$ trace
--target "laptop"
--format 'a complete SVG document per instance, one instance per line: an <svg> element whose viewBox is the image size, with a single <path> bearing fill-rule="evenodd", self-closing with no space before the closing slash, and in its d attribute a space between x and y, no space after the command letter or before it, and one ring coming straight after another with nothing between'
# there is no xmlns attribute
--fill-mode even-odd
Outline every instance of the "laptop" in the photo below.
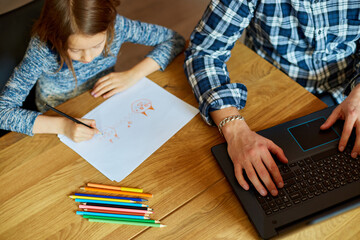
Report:
<svg viewBox="0 0 360 240"><path fill-rule="evenodd" d="M211 150L247 215L260 236L265 239L273 237L300 225L316 223L342 211L360 206L360 158L353 159L350 155L355 138L354 131L344 152L337 151L344 121L338 121L331 129L320 132L320 128L335 107L331 107L291 121L257 132L261 135L271 140L283 149L289 161L288 164L283 164L276 160L285 185L276 197L272 197L269 193L264 197L259 194L253 186L247 191L240 186L234 174L233 164L227 152L227 145L224 143L214 146ZM250 185L250 181L246 179Z"/></svg>

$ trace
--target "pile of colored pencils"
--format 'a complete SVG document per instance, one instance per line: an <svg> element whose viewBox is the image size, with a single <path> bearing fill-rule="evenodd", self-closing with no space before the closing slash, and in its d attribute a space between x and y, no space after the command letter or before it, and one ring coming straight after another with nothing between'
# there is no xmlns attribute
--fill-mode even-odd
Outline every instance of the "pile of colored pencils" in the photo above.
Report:
<svg viewBox="0 0 360 240"><path fill-rule="evenodd" d="M86 187L81 188L81 190L124 195L140 197L140 198L126 197L103 195L79 193L69 196L71 198L80 203L79 208L84 211L77 211L76 213L91 222L98 222L131 225L135 225L153 227L166 227L158 221L150 219L149 215L153 213L151 208L147 205L143 204L147 200L141 197L152 197L152 194L144 193L142 189L121 187L112 186L92 183L88 183Z"/></svg>

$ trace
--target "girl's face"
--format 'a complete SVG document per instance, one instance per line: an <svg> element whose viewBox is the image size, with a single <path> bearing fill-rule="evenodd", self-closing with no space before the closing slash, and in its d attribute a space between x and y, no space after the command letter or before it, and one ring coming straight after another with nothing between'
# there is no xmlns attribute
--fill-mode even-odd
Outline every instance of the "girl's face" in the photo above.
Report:
<svg viewBox="0 0 360 240"><path fill-rule="evenodd" d="M104 48L106 41L107 36L106 31L90 36L88 35L76 34L70 35L68 39L68 50L67 50L69 55L72 60L79 61L83 63L88 63L101 54Z"/></svg>

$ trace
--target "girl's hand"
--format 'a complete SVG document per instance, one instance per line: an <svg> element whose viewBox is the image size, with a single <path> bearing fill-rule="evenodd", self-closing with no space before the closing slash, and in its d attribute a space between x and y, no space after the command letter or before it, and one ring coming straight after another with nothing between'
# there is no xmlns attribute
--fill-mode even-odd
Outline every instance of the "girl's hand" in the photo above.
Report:
<svg viewBox="0 0 360 240"><path fill-rule="evenodd" d="M128 88L134 85L134 84L140 79L135 77L132 73L132 71L127 71L123 72L114 72L107 75L99 79L96 83L93 88L93 90L91 93L95 98L101 96L105 97L103 98L108 98L119 92L123 91Z"/></svg>
<svg viewBox="0 0 360 240"><path fill-rule="evenodd" d="M351 92L347 98L339 105L335 108L327 120L321 127L322 130L328 129L339 119L345 120L343 129L341 137L339 144L339 150L342 151L344 150L346 146L352 131L355 127L356 133L356 138L354 146L352 150L351 157L356 158L360 153L360 84L358 84Z"/></svg>
<svg viewBox="0 0 360 240"><path fill-rule="evenodd" d="M89 128L81 124L78 124L70 120L67 121L64 128L64 134L75 142L80 142L89 140L96 134L100 133L96 126L95 120L85 119L77 119L80 121L92 127L93 128Z"/></svg>

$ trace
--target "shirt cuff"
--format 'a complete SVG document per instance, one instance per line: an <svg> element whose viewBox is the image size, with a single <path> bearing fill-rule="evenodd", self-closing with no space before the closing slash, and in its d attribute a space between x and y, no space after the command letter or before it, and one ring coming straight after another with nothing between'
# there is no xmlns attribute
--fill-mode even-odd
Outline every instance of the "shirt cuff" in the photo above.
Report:
<svg viewBox="0 0 360 240"><path fill-rule="evenodd" d="M360 70L354 74L350 81L350 82L347 87L346 87L344 92L346 96L349 95L353 88L354 89L360 82Z"/></svg>
<svg viewBox="0 0 360 240"><path fill-rule="evenodd" d="M203 95L203 99L204 99L201 103L199 107L200 113L205 122L210 125L215 126L215 124L211 118L209 113L213 111L223 109L229 107L235 107L239 110L245 107L246 102L247 98L247 89L245 85L238 83L234 83L230 84L227 84L208 91Z"/></svg>

